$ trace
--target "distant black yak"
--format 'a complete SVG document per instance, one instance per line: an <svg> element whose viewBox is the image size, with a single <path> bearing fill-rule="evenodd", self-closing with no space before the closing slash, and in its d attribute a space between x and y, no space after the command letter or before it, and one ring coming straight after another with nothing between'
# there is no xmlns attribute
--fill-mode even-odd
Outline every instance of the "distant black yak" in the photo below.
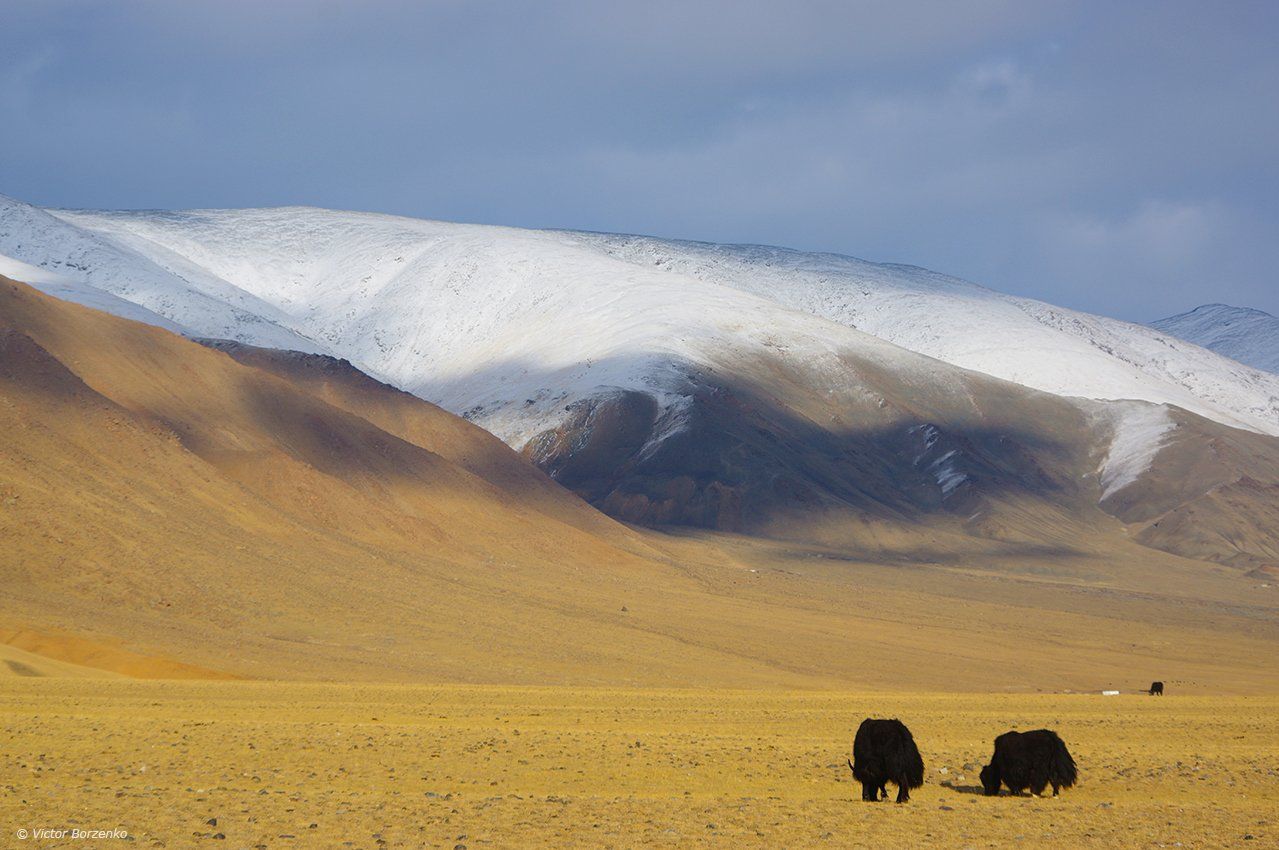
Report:
<svg viewBox="0 0 1279 850"><path fill-rule="evenodd" d="M924 765L918 749L908 728L897 719L876 719L866 718L856 732L853 747L853 761L848 762L854 777L862 786L862 800L872 802L887 797L886 783L891 781L898 786L897 803L909 801L909 789L923 785Z"/></svg>
<svg viewBox="0 0 1279 850"><path fill-rule="evenodd" d="M1162 696L1164 692L1164 685L1162 681L1156 681L1151 684L1149 691L1149 695L1155 695Z"/></svg>
<svg viewBox="0 0 1279 850"><path fill-rule="evenodd" d="M994 752L990 764L981 770L980 777L986 796L998 795L1001 785L1006 785L1015 796L1029 788L1035 795L1041 795L1047 786L1051 785L1054 797L1058 795L1059 789L1072 787L1078 778L1076 766L1062 739L1052 730L1041 729L1023 733L1011 731L998 736L994 743Z"/></svg>

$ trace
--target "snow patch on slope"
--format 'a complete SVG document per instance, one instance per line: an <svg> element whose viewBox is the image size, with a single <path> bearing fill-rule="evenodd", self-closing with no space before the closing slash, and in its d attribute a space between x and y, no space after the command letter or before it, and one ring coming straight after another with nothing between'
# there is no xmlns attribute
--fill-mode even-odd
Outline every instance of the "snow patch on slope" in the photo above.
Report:
<svg viewBox="0 0 1279 850"><path fill-rule="evenodd" d="M967 475L959 471L953 464L959 451L952 449L930 464L928 468L935 478L941 489L944 496L948 495L967 480Z"/></svg>
<svg viewBox="0 0 1279 850"><path fill-rule="evenodd" d="M938 485L944 498L950 495L969 479L968 475L959 469L958 464L961 454L958 449L948 449L938 456L930 458L933 449L941 438L941 431L934 424L922 424L910 427L907 432L921 441L921 451L913 458L913 465L931 476Z"/></svg>
<svg viewBox="0 0 1279 850"><path fill-rule="evenodd" d="M1105 417L1113 432L1108 452L1099 469L1103 500L1132 484L1147 470L1166 441L1168 435L1176 426L1167 406L1131 403L1117 403L1104 407L1100 415Z"/></svg>

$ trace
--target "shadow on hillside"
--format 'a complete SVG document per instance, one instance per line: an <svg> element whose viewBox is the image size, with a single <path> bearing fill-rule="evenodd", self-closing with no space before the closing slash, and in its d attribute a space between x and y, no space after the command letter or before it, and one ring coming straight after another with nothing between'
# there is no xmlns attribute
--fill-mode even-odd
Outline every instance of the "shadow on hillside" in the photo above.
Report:
<svg viewBox="0 0 1279 850"><path fill-rule="evenodd" d="M930 517L951 517L955 523L974 523L996 501L1018 500L1065 519L1096 498L1081 492L1095 484L1079 481L1089 457L1091 434L1079 409L1065 400L955 368L953 382L934 375L904 387L901 376L850 355L840 357L841 370L832 373L830 361L817 368L779 356L737 361L732 373L672 358L659 369L655 389L687 399L681 407L662 409L651 394L608 385L608 378L654 368L653 358L615 359L548 371L528 362L506 361L454 380L426 383L414 389L424 398L458 409L519 377L511 395L461 410L480 425L496 413L522 409L565 418L558 427L534 436L522 450L554 478L615 518L647 526L684 526L778 536L778 527L803 522L916 524ZM563 387L581 387L593 372L602 377L593 397L565 404ZM1069 552L1049 545L1043 554Z"/></svg>

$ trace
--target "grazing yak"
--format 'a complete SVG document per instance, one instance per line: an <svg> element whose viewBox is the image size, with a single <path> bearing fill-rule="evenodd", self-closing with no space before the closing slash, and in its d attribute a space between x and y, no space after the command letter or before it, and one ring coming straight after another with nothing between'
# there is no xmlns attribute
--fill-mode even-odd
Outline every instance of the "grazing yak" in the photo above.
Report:
<svg viewBox="0 0 1279 850"><path fill-rule="evenodd" d="M994 743L994 752L990 764L981 770L980 777L986 796L998 795L1001 785L1006 785L1015 796L1028 789L1037 796L1042 794L1046 787L1051 785L1054 798L1060 789L1072 787L1078 778L1076 766L1062 739L1052 730L1041 729L1023 733L1011 731L998 736Z"/></svg>
<svg viewBox="0 0 1279 850"><path fill-rule="evenodd" d="M909 790L923 785L924 765L918 749L908 728L897 719L878 719L866 718L856 732L853 747L853 760L848 762L854 777L862 786L862 800L872 802L887 797L886 782L892 782L898 786L897 804L909 801Z"/></svg>
<svg viewBox="0 0 1279 850"><path fill-rule="evenodd" d="M1149 695L1155 695L1162 696L1164 692L1164 685L1162 681L1156 681L1151 684L1149 691Z"/></svg>

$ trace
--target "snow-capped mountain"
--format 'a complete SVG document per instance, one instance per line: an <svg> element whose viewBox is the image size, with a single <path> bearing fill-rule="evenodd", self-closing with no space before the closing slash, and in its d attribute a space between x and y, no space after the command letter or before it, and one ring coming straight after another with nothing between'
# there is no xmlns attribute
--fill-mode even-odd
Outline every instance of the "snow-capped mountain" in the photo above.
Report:
<svg viewBox="0 0 1279 850"><path fill-rule="evenodd" d="M1220 304L1206 304L1187 312L1149 323L1153 328L1258 369L1279 374L1279 318L1263 311Z"/></svg>
<svg viewBox="0 0 1279 850"><path fill-rule="evenodd" d="M197 336L330 354L486 427L592 502L625 519L787 532L822 515L883 521L939 517L966 532L1023 539L1073 533L1099 502L1137 511L1124 500L1170 444L1189 445L1216 428L1202 418L1264 434L1279 434L1279 379L1149 328L1013 297L922 269L754 246L724 246L578 232L537 231L305 208L128 212L43 210L6 199L0 203L0 254L49 274L76 300L101 292L104 310L122 298ZM1238 458L1269 450L1267 442L1240 448Z"/></svg>
<svg viewBox="0 0 1279 850"><path fill-rule="evenodd" d="M235 285L219 279L155 245L141 249L66 222L51 213L0 195L0 262L19 263L39 269L40 280L25 281L59 297L118 313L109 305L128 302L197 335L259 341L263 345L320 353L325 349L281 325L279 311ZM147 321L146 314L135 312L127 317ZM17 279L23 279L20 266Z"/></svg>
<svg viewBox="0 0 1279 850"><path fill-rule="evenodd" d="M76 279L145 307L199 335L341 355L391 382L456 409L472 409L517 446L539 429L523 404L549 388L520 378L533 370L556 373L557 393L577 394L598 387L652 388L668 382L669 360L718 338L765 333L775 322L799 322L823 339L831 330L810 318L821 317L931 357L1055 394L1098 399L1136 399L1179 406L1233 426L1279 434L1279 380L1149 328L1007 295L915 267L870 263L842 256L748 246L723 246L632 237L452 224L382 215L301 208L226 211L140 212L45 211L7 199L0 206L0 254ZM498 415L508 403L521 406L516 417ZM620 353L626 354L627 375L616 372Z"/></svg>
<svg viewBox="0 0 1279 850"><path fill-rule="evenodd" d="M970 282L911 266L871 263L840 255L805 253L778 248L665 242L646 238L595 236L610 253L695 279L738 288L862 331L947 362L1055 394L1098 399L1135 399L1176 405L1224 423L1279 434L1279 386L1270 375L1261 375L1141 326L993 291Z"/></svg>
<svg viewBox="0 0 1279 850"><path fill-rule="evenodd" d="M157 313L72 277L44 268L31 265L0 254L0 274L11 279L28 283L57 298L86 306L126 318L163 328L181 334L190 335L189 330Z"/></svg>

